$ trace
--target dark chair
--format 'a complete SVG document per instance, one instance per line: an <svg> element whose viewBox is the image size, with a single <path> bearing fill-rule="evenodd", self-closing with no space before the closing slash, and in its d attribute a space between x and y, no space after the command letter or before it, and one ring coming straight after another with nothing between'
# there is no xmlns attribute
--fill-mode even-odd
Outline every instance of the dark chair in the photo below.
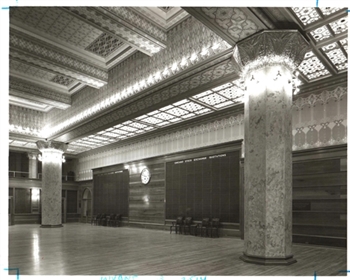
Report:
<svg viewBox="0 0 350 280"><path fill-rule="evenodd" d="M175 228L175 232L176 234L179 230L179 233L181 233L181 226L183 225L184 217L178 217L175 222L172 222L172 226L170 226L170 233L172 233L172 229Z"/></svg>
<svg viewBox="0 0 350 280"><path fill-rule="evenodd" d="M187 233L185 232L191 233L191 229L192 221L193 221L192 217L186 217L182 226L181 227L182 233L185 234Z"/></svg>
<svg viewBox="0 0 350 280"><path fill-rule="evenodd" d="M112 226L115 222L116 214L110 214L109 218L107 219L106 224L108 226Z"/></svg>
<svg viewBox="0 0 350 280"><path fill-rule="evenodd" d="M120 227L122 222L122 215L121 214L117 214L114 222L114 226L116 227Z"/></svg>
<svg viewBox="0 0 350 280"><path fill-rule="evenodd" d="M103 213L100 217L101 218L97 219L97 225L102 225L102 221L104 221L104 218L105 220L107 215Z"/></svg>
<svg viewBox="0 0 350 280"><path fill-rule="evenodd" d="M102 214L100 213L96 214L98 215L92 217L91 221L91 225L97 225L97 222L100 218Z"/></svg>
<svg viewBox="0 0 350 280"><path fill-rule="evenodd" d="M216 232L216 236L219 237L219 233L220 219L218 218L213 218L211 222L210 229L210 236L213 237L213 232Z"/></svg>
<svg viewBox="0 0 350 280"><path fill-rule="evenodd" d="M202 218L202 223L198 225L198 228L200 232L200 236L203 236L203 231L205 232L205 236L208 236L208 229L209 229L211 225L210 220L209 218L204 218L203 220Z"/></svg>

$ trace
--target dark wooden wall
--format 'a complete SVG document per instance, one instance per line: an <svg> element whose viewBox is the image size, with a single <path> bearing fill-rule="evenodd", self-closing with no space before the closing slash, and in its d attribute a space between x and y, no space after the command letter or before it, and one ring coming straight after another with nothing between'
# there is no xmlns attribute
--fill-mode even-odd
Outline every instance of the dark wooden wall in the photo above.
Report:
<svg viewBox="0 0 350 280"><path fill-rule="evenodd" d="M224 153L213 155L205 155L195 158L189 158L181 161L169 162L166 165L166 219L176 219L177 216L190 216L195 220L200 221L204 218L220 218L221 222L235 223L239 223L239 186L240 176L239 170L240 150L234 152Z"/></svg>
<svg viewBox="0 0 350 280"><path fill-rule="evenodd" d="M116 170L118 171L94 174L93 203L94 214L100 213L108 214L120 214L124 217L128 217L128 202L129 174L128 170Z"/></svg>
<svg viewBox="0 0 350 280"><path fill-rule="evenodd" d="M347 159L346 146L341 146L337 147L331 147L306 151L294 152L293 158L293 242L297 242L339 246L346 247L347 221Z"/></svg>
<svg viewBox="0 0 350 280"><path fill-rule="evenodd" d="M200 187L205 186L209 182L211 188L204 196L204 203L202 203L203 196L193 196L197 204L201 203L201 208L205 210L206 199L210 202L210 206L217 213L221 213L223 220L228 221L236 221L237 226L231 224L226 227L238 232L239 212L239 162L241 141L235 141L229 143L191 150L178 154L173 154L110 166L98 168L93 170L94 177L94 205L93 214L99 213L98 208L108 196L104 195L96 201L97 196L96 188L101 188L102 184L95 179L98 174L108 173L121 171L127 169L129 173L128 217L124 217L123 222L131 226L148 228L169 229L164 225L174 219L173 216L166 217L166 192L171 181L176 178L182 178L182 175L174 175L172 179L166 177L166 169L167 163L194 158L202 157L234 152L234 157L218 158L208 159L207 163L211 166L201 170L201 183L197 182L196 186ZM146 166L151 172L151 179L149 183L145 185L141 181L140 173ZM198 221L201 220L205 213L198 213ZM213 169L214 171L209 173L208 169ZM207 188L203 188L203 193L207 191ZM215 190L220 185L220 191ZM231 176L225 176L230 172ZM189 184L189 188L194 187ZM188 206L183 205L184 209ZM210 175L210 179L206 178ZM207 215L211 215L210 211Z"/></svg>
<svg viewBox="0 0 350 280"><path fill-rule="evenodd" d="M129 198L129 222L137 223L142 222L157 224L164 224L164 207L165 185L165 180L164 163L157 159L140 162L130 163L131 168L129 169L130 175ZM142 169L147 167L151 173L151 178L149 184L142 184L140 174Z"/></svg>

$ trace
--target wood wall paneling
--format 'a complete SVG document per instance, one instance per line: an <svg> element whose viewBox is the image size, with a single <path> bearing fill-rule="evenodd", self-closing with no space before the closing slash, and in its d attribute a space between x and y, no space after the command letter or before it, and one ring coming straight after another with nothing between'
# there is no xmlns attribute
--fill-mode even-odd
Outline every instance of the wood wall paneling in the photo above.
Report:
<svg viewBox="0 0 350 280"><path fill-rule="evenodd" d="M220 218L222 222L239 223L239 163L240 151L224 153L216 155L202 155L197 158L189 158L182 160L166 163L166 182L167 186L166 197L166 219L176 219L178 215L190 216L199 221L206 217L215 218Z"/></svg>
<svg viewBox="0 0 350 280"><path fill-rule="evenodd" d="M15 213L31 213L31 191L30 189L26 189L16 188L15 191Z"/></svg>
<svg viewBox="0 0 350 280"><path fill-rule="evenodd" d="M307 151L305 154L298 152L294 158L293 169L293 242L298 242L314 244L319 244L335 246L346 246L347 222L347 187L346 146L335 153L330 153L326 148L323 153L322 150Z"/></svg>
<svg viewBox="0 0 350 280"><path fill-rule="evenodd" d="M130 174L129 203L129 222L142 222L158 224L164 224L164 208L165 186L165 174L164 163L158 159L152 159L146 161L131 163ZM141 181L140 173L145 166L151 171L151 179L149 183L145 185Z"/></svg>
<svg viewBox="0 0 350 280"><path fill-rule="evenodd" d="M120 214L125 217L129 216L128 215L128 196L129 174L128 170L120 170L122 171L111 172L94 175L93 203L93 210L95 215L98 213L104 213L108 215L113 213Z"/></svg>

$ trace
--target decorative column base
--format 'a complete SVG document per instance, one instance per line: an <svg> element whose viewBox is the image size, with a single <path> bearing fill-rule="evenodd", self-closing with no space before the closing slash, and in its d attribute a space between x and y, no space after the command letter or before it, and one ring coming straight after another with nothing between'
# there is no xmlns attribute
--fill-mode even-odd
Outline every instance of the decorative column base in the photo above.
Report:
<svg viewBox="0 0 350 280"><path fill-rule="evenodd" d="M297 262L297 260L293 258L293 255L288 256L284 258L269 258L253 256L250 256L245 253L244 252L242 256L240 256L240 259L246 262L251 263L265 265L289 265L293 264Z"/></svg>
<svg viewBox="0 0 350 280"><path fill-rule="evenodd" d="M44 228L59 228L64 226L61 224L57 224L59 225L42 225L39 227Z"/></svg>

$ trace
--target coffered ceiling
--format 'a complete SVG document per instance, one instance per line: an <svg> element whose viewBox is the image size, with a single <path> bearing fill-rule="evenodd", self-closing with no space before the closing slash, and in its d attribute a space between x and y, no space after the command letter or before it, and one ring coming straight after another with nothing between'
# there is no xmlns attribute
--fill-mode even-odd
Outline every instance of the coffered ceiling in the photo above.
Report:
<svg viewBox="0 0 350 280"><path fill-rule="evenodd" d="M232 59L232 50L235 44L246 37L265 29L297 29L310 41L310 50L298 68L302 85L301 92L310 90L310 84L319 87L323 84L331 84L335 81L345 81L347 73L348 28L347 8L332 7L328 8L300 8L194 7L15 7L10 9L9 99L11 108L16 113L10 114L10 149L35 149L35 140L46 138L70 143L67 154L77 154L107 145L163 130L182 123L227 111L243 102L243 94L237 85L238 74Z"/></svg>

